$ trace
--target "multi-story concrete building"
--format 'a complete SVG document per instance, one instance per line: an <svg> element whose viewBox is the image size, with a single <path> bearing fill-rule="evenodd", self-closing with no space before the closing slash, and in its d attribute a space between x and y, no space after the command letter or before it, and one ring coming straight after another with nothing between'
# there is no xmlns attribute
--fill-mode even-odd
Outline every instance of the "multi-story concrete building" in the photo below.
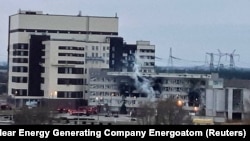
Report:
<svg viewBox="0 0 250 141"><path fill-rule="evenodd" d="M231 80L224 80L224 87L216 87L208 89L207 88L206 97L206 116L215 117L219 119L224 119L224 121L229 120L244 120L245 118L249 118L250 110L250 80L245 80L233 79Z"/></svg>
<svg viewBox="0 0 250 141"><path fill-rule="evenodd" d="M137 41L136 44L130 44L124 43L123 38L119 37L112 37L114 38L110 38L110 68L112 71L123 72L130 72L134 71L134 65L138 65L139 70L138 71L146 73L153 73L155 68L155 45L151 45L149 41Z"/></svg>
<svg viewBox="0 0 250 141"><path fill-rule="evenodd" d="M87 93L87 89L86 85L88 81L88 68L109 68L109 37L116 37L118 34L118 17L106 17L71 15L58 15L44 14L40 11L19 11L18 13L9 17L9 31L8 54L9 73L8 84L8 94L13 96L18 99L17 104L18 105L30 99L52 98L63 99L84 99L85 93Z"/></svg>
<svg viewBox="0 0 250 141"><path fill-rule="evenodd" d="M149 41L137 41L136 44L126 44L122 37L118 37L118 17L102 17L92 16L70 15L58 15L44 14L40 11L20 11L18 13L9 17L9 34L8 57L9 69L8 80L8 94L14 96L17 105L21 105L30 100L49 99L73 100L80 99L88 99L89 91L89 74L92 72L88 69L96 68L109 69L115 71L127 71L132 72L136 58L140 58L141 62L139 67L141 72L150 73L154 72L155 60L155 46L151 45Z"/></svg>
<svg viewBox="0 0 250 141"><path fill-rule="evenodd" d="M139 74L138 78L141 83L139 85L135 84L137 83L134 76L136 72L113 72L109 70L105 69L92 69L90 76L90 86L89 105L95 106L98 105L104 105L108 106L110 110L118 111L121 107L124 101L128 110L138 107L140 103L147 101L151 98L153 98L149 96L152 95L156 99L162 99L170 97L178 98L182 100L184 105L185 109L193 111L195 107L204 107L205 105L206 88L212 87L210 83L213 79L215 80L219 79L210 74L186 74L164 73L143 73Z"/></svg>

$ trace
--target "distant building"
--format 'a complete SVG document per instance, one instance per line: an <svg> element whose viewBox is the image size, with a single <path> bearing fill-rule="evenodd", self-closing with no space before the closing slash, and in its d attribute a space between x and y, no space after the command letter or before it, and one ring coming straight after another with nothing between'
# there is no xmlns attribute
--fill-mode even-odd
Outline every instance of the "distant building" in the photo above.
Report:
<svg viewBox="0 0 250 141"><path fill-rule="evenodd" d="M56 100L63 99L65 104L81 100L88 100L90 92L89 89L89 79L90 69L94 68L105 69L109 69L113 71L127 71L132 72L134 63L136 57L140 58L140 72L150 73L154 72L155 62L155 46L151 45L149 41L137 41L136 44L129 44L125 43L122 37L118 37L118 17L104 17L92 16L70 15L57 15L45 14L41 11L20 11L16 14L9 16L9 31L8 54L8 60L9 66L8 71L8 94L16 99L16 106L24 105L27 101L31 100L39 102L42 99L52 99Z"/></svg>
<svg viewBox="0 0 250 141"><path fill-rule="evenodd" d="M238 121L243 120L250 117L246 117L250 114L250 81L248 80L233 79L229 80L225 79L224 82L224 87L220 88L215 88L207 89L206 96L206 116L220 117L225 119L223 120L234 120Z"/></svg>
<svg viewBox="0 0 250 141"><path fill-rule="evenodd" d="M20 9L19 13L9 16L9 31L8 54L9 71L8 94L13 96L17 101L17 105L24 105L25 102L30 99L36 100L45 98L50 99L66 99L71 100L80 99L84 99L87 92L87 88L88 68L94 67L107 68L109 67L109 46L110 44L107 39L109 37L114 37L118 36L118 17L103 17L91 16L69 15L56 15L44 14L40 11L21 11Z"/></svg>
<svg viewBox="0 0 250 141"><path fill-rule="evenodd" d="M110 68L112 71L121 72L132 72L135 64L141 69L137 71L147 73L153 73L155 68L155 45L151 45L149 41L137 41L136 44L130 44L124 43L123 38L119 37L112 37L114 38L110 38L110 48L111 46L110 53Z"/></svg>

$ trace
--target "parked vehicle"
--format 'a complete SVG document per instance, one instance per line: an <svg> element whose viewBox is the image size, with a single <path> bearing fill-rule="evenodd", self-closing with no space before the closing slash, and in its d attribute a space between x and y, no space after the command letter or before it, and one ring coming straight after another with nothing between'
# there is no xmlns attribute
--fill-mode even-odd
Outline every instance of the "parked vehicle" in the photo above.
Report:
<svg viewBox="0 0 250 141"><path fill-rule="evenodd" d="M78 116L86 115L87 114L86 110L69 110L69 114L71 115Z"/></svg>

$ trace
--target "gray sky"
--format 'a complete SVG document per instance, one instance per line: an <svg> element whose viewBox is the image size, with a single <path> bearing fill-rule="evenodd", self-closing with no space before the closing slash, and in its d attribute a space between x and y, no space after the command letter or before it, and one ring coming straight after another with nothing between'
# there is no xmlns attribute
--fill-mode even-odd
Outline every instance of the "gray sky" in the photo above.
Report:
<svg viewBox="0 0 250 141"><path fill-rule="evenodd" d="M204 65L205 61L206 52L218 53L217 49L220 49L222 53L232 53L235 48L235 54L240 54L240 60L235 55L235 62L236 66L246 67L250 67L250 0L164 0L81 0L1 0L0 17L1 21L0 32L0 60L7 60L8 19L8 16L17 13L18 9L29 10L43 11L43 13L55 14L76 15L81 11L82 15L97 16L114 16L117 12L119 19L119 36L124 37L125 41L130 44L134 44L138 40L149 40L152 44L156 45L156 56L165 59L157 60L157 65L167 66L170 46L172 49L172 55L183 59L182 61L178 60L173 60L175 65L199 66ZM221 62L225 65L229 65L229 57L224 57ZM215 64L219 58L215 55Z"/></svg>

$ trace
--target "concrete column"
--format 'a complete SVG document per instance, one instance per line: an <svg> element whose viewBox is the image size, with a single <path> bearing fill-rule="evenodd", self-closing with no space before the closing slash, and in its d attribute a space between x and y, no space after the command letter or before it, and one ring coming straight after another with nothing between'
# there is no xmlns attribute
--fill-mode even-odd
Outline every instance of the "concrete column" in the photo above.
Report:
<svg viewBox="0 0 250 141"><path fill-rule="evenodd" d="M232 108L233 104L233 88L229 88L228 91L228 119L231 120L232 120L233 106Z"/></svg>

